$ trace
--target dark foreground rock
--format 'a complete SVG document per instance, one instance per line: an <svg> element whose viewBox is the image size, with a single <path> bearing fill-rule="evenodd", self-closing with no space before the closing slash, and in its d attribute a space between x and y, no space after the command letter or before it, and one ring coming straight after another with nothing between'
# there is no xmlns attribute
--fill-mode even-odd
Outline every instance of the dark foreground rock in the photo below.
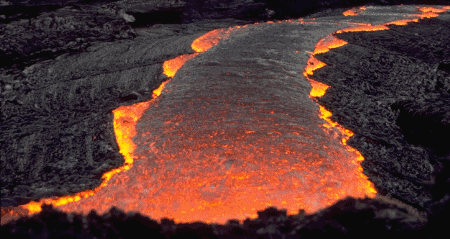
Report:
<svg viewBox="0 0 450 239"><path fill-rule="evenodd" d="M381 194L398 199L428 213L429 221L426 227L435 230L443 230L442 222L448 213L450 180L449 167L450 158L449 149L450 76L443 66L450 55L449 49L439 47L432 49L428 46L449 45L450 30L447 29L437 34L438 29L448 24L448 16L442 19L429 19L403 27L391 26L389 31L384 31L338 34L337 37L346 40L349 44L316 57L328 65L316 71L313 78L332 86L322 98L318 98L318 102L333 113L332 119L356 133L347 143L359 150L365 159L362 163L364 170ZM428 175L419 172L429 166L434 170ZM426 34L430 35L438 34L429 38L422 38Z"/></svg>
<svg viewBox="0 0 450 239"><path fill-rule="evenodd" d="M192 53L190 43L199 36L213 29L250 23L254 21L298 17L314 12L316 17L342 14L343 10L323 8L359 5L361 1L212 1L199 6L198 1L112 1L68 1L0 1L0 8L0 94L1 194L2 216L14 207L45 197L66 195L94 188L102 182L101 174L123 164L113 132L111 111L119 106L151 99L151 93L164 79L161 66L164 61L182 54ZM138 215L124 215L116 210L104 215L72 216L47 208L30 219L24 218L1 227L2 235L26 235L31 238L70 235L76 237L126 237L142 231L176 238L190 234L201 235L205 238L283 238L322 235L355 237L396 232L436 239L443 230L449 210L450 193L448 137L449 127L449 37L448 20L429 20L407 26L392 27L393 31L339 34L340 38L350 41L348 45L317 57L329 65L314 74L314 79L332 85L326 95L317 100L333 113L332 119L356 133L348 143L360 151L366 159L363 165L365 172L376 185L380 193L416 207L405 209L402 203L384 203L377 200L344 200L321 213L288 217L278 212L275 217L260 215L259 219L246 221L242 226L232 222L223 227L203 224L175 225L168 219L159 224ZM373 4L427 3L449 4L447 1L384 1L372 0ZM425 175L419 173L423 165L433 167L433 173ZM429 219L424 221L423 212Z"/></svg>
<svg viewBox="0 0 450 239"><path fill-rule="evenodd" d="M253 220L247 219L241 225L238 221L230 220L226 225L208 224L198 222L186 224L175 224L171 219L162 219L160 223L139 214L126 214L114 208L103 215L98 215L93 211L87 216L75 214L65 214L50 207L44 207L42 212L30 218L22 218L1 228L2 235L11 234L28 238L68 237L73 238L134 238L144 236L150 238L283 238L360 238L368 235L375 236L417 236L421 238L435 238L440 235L437 231L429 230L425 225L426 220L409 208L383 199L356 199L348 198L317 214L309 215L300 212L296 215L287 216L285 211L271 208L258 212L258 218Z"/></svg>

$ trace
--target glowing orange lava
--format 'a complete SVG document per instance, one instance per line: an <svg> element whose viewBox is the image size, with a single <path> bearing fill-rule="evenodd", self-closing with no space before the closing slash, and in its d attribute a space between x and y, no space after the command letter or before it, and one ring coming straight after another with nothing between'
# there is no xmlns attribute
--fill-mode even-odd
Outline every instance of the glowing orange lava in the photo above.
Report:
<svg viewBox="0 0 450 239"><path fill-rule="evenodd" d="M389 28L387 26L383 25L376 25L367 24L363 25L354 27L345 28L341 30L338 30L337 33L350 32L370 31L376 31L385 30L389 30Z"/></svg>
<svg viewBox="0 0 450 239"><path fill-rule="evenodd" d="M419 19L405 19L401 20L398 20L386 23L385 25L406 25L411 22L418 22Z"/></svg>
<svg viewBox="0 0 450 239"><path fill-rule="evenodd" d="M194 58L199 53L194 53L196 54L182 55L178 57L164 62L163 65L163 69L165 74L169 77L173 77L181 66L188 60Z"/></svg>
<svg viewBox="0 0 450 239"><path fill-rule="evenodd" d="M329 86L323 83L315 81L309 78L308 79L312 87L310 94L311 97L320 97L324 95L326 91L329 87ZM305 71L304 75L307 77L308 77L308 75Z"/></svg>
<svg viewBox="0 0 450 239"><path fill-rule="evenodd" d="M309 58L307 63L308 67L306 69L306 73L309 75L313 75L313 71L322 67L326 65L326 64L320 61L314 57L313 56Z"/></svg>
<svg viewBox="0 0 450 239"><path fill-rule="evenodd" d="M209 32L205 34L193 41L192 45L191 43L191 48L195 51L200 53L209 50L212 46L216 45L222 40L228 37L229 37L230 31L231 28L227 29L217 29Z"/></svg>
<svg viewBox="0 0 450 239"><path fill-rule="evenodd" d="M311 84L312 88L310 93L310 97L314 99L313 97L322 97L326 92L329 86L323 83L314 80L309 77L313 75L313 71L318 69L326 65L326 64L316 59L313 55L324 53L330 50L330 49L339 47L348 43L343 40L339 39L332 35L330 35L320 40L316 45L314 53L310 57L304 71L304 76L308 79ZM366 194L363 196L375 197L376 193L376 190L371 182L367 178L363 173L363 168L358 164L365 159L363 157L359 152L352 148L346 145L346 141L354 134L350 130L346 129L330 119L332 113L324 108L323 106L319 106L320 108L320 117L328 122L322 126L328 129L335 128L342 134L342 143L346 146L348 151L353 152L358 166L355 173L360 178L366 180L361 180L359 186L365 189Z"/></svg>
<svg viewBox="0 0 450 239"><path fill-rule="evenodd" d="M344 12L343 13L344 16L355 16L362 12L362 11L367 9L365 8L367 7L363 6L359 8L356 8L350 9Z"/></svg>
<svg viewBox="0 0 450 239"><path fill-rule="evenodd" d="M450 6L445 6L441 8L429 7L417 7L419 11L423 12L420 14L413 14L409 16L417 16L421 18L422 19L427 18L431 18L439 16L439 13L442 13L447 11L450 10Z"/></svg>
<svg viewBox="0 0 450 239"><path fill-rule="evenodd" d="M354 11L353 9L350 9L344 12L343 13L344 16L355 16L359 14L359 13Z"/></svg>
<svg viewBox="0 0 450 239"><path fill-rule="evenodd" d="M330 49L337 48L346 44L347 44L347 42L343 40L337 38L330 34L324 38L320 39L316 45L314 50L314 54L317 54L324 53L330 50ZM312 74L312 69L311 72Z"/></svg>
<svg viewBox="0 0 450 239"><path fill-rule="evenodd" d="M358 26L345 28L337 31L336 33L350 32L369 31L373 31L388 30L390 29L386 26L389 25L406 25L411 22L418 22L419 19L415 18L416 19L404 19L388 22L380 25L362 24L358 24ZM411 14L408 16L415 16L420 18L420 19L437 17L438 13L442 13L447 11L450 10L450 6L445 6L441 8L429 7L417 7L419 11L423 12L420 14ZM343 12L345 16L354 16L354 15L347 13Z"/></svg>

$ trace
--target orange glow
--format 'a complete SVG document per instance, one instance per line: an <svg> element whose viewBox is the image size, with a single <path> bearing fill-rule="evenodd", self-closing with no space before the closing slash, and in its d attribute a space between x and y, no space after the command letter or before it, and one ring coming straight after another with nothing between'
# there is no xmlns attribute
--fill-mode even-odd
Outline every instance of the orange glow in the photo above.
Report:
<svg viewBox="0 0 450 239"><path fill-rule="evenodd" d="M231 27L227 29L219 29L213 30L205 34L194 40L190 47L198 53L182 55L170 60L165 61L163 64L163 68L164 72L163 73L169 77L173 77L181 66L185 64L185 62L193 58L199 54L208 50L212 47L216 45L222 40L226 39L230 36L230 32L234 29L245 28L248 26L247 25L239 26Z"/></svg>
<svg viewBox="0 0 450 239"><path fill-rule="evenodd" d="M305 77L307 73L307 75L313 75L313 71L322 67L326 65L325 63L320 61L314 57L313 56L308 59L307 64L306 71L304 73Z"/></svg>
<svg viewBox="0 0 450 239"><path fill-rule="evenodd" d="M198 53L207 51L208 50L213 46L217 45L220 41L229 37L230 31L231 28L227 29L217 29L209 32L201 36L192 42L194 43L191 44L191 48Z"/></svg>
<svg viewBox="0 0 450 239"><path fill-rule="evenodd" d="M385 25L406 25L410 22L418 22L419 19L405 19L401 20L398 20L386 23Z"/></svg>
<svg viewBox="0 0 450 239"><path fill-rule="evenodd" d="M426 18L433 18L438 16L438 14L433 12L425 12L421 14L415 14L411 16L417 16L421 18L421 19Z"/></svg>
<svg viewBox="0 0 450 239"><path fill-rule="evenodd" d="M442 13L447 11L450 10L450 6L444 6L443 8L427 7L418 7L418 10L422 12L421 14L413 14L409 16L417 16L421 18L422 19L427 18L431 18L439 16L438 12L439 13Z"/></svg>
<svg viewBox="0 0 450 239"><path fill-rule="evenodd" d="M309 59L307 65L304 70L304 75L309 81L312 87L312 89L310 93L310 97L322 97L326 92L329 86L323 83L315 81L308 76L313 75L313 71L318 69L326 65L326 64L318 60L313 56L316 54L312 54ZM319 117L327 121L329 123L322 126L329 128L333 127L339 130L344 136L342 139L342 143L346 146L346 141L354 134L349 130L344 128L336 123L331 121L329 118L332 114L324 108L325 107L320 106L320 115ZM329 49L336 48L336 42L340 42L340 46L344 45L348 42L338 39L333 36L333 40L323 40L327 38L324 38L316 44L316 48L323 49ZM329 50L320 50L316 52L324 53ZM347 149L351 151L354 151L354 149ZM375 190L372 185L371 189ZM343 41L345 44L342 44Z"/></svg>
<svg viewBox="0 0 450 239"><path fill-rule="evenodd" d="M219 42L228 38L233 30L244 28L248 28L248 25L244 25L242 26L238 26L230 27L226 29L225 28L217 29L211 31L195 39L191 45L191 48L198 53L204 52L208 50L212 47L218 44Z"/></svg>
<svg viewBox="0 0 450 239"><path fill-rule="evenodd" d="M364 10L366 10L366 7L364 6L360 7L359 9L357 8L350 9L344 12L343 13L344 16L355 16L362 12Z"/></svg>
<svg viewBox="0 0 450 239"><path fill-rule="evenodd" d="M441 9L432 7L423 7L419 8L419 10L425 13L429 12L436 13L441 13L446 12L449 8L450 10L450 6L445 6Z"/></svg>
<svg viewBox="0 0 450 239"><path fill-rule="evenodd" d="M315 81L311 79L309 79L310 82L312 86L312 91L311 89L310 96L313 97L322 97L325 93L329 86L323 83Z"/></svg>
<svg viewBox="0 0 450 239"><path fill-rule="evenodd" d="M199 53L193 53L195 54L183 55L182 55L173 59L166 61L163 64L163 73L169 77L173 77L181 66L184 65L185 62L195 57Z"/></svg>
<svg viewBox="0 0 450 239"><path fill-rule="evenodd" d="M359 14L360 13L353 11L355 10L349 9L351 10L348 10L344 12L343 13L344 16L355 16Z"/></svg>
<svg viewBox="0 0 450 239"><path fill-rule="evenodd" d="M330 33L327 37L320 39L318 43L316 45L314 50L314 54L318 54L327 52L330 49L337 48L346 44L347 44L347 42L343 40L337 38L331 34Z"/></svg>
<svg viewBox="0 0 450 239"><path fill-rule="evenodd" d="M339 30L335 33L352 32L369 31L376 31L385 30L389 30L389 28L387 26L383 25L376 25L367 24L363 25L354 27L345 28L341 30Z"/></svg>
<svg viewBox="0 0 450 239"><path fill-rule="evenodd" d="M349 130L344 128L337 123L328 118L332 116L332 114L331 112L326 110L323 106L319 106L320 108L320 115L319 117L327 121L327 124L324 124L323 126L329 129L333 127L338 129L344 136L342 139L342 143L345 145L346 145L346 141L352 136L353 136L353 132L352 132ZM351 148L347 149L353 151L353 149L349 149ZM311 92L310 96L313 96ZM328 87L330 86L326 85L324 85Z"/></svg>
<svg viewBox="0 0 450 239"><path fill-rule="evenodd" d="M356 150L347 145L348 139L353 136L353 132L343 127L330 119L333 114L322 106L319 106L320 113L319 117L328 122L322 125L331 135L334 135L333 129L336 129L341 135L341 142L346 148L348 152L352 152L354 155L353 161L359 166L352 173L362 180L358 182L358 188L366 191L365 196L373 198L377 192L373 185L363 173L363 170L360 164L364 159L362 155ZM312 88L310 92L310 98L315 99L312 97L322 97L330 86L320 82L317 82L309 77L313 75L313 71L325 66L326 64L318 60L313 55L324 53L330 49L339 47L347 44L347 42L330 35L319 40L315 47L315 49L308 60L307 65L304 70L304 76L308 79L311 84ZM358 26L337 31L337 33L348 31L365 31L374 29L379 30L388 28L381 25L375 26L368 25ZM336 198L337 201L339 198Z"/></svg>
<svg viewBox="0 0 450 239"><path fill-rule="evenodd" d="M132 165L133 161L132 153L136 147L132 140L132 139L136 134L135 124L142 115L145 110L150 106L150 102L143 102L128 106L122 106L118 108L113 111L114 115L114 128L116 135L116 139L120 149L120 153L124 156L125 160L125 165ZM157 90L160 92L159 87Z"/></svg>

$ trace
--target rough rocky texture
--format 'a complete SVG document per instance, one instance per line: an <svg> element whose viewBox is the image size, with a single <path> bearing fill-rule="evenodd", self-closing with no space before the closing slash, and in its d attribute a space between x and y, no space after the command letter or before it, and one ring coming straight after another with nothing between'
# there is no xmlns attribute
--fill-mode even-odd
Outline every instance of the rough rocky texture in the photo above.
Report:
<svg viewBox="0 0 450 239"><path fill-rule="evenodd" d="M165 78L162 74L161 66L164 61L182 54L193 53L190 44L197 37L211 30L246 23L238 20L214 21L203 21L175 26L155 25L151 28L132 28L120 13L120 6L105 4L105 1L68 1L56 3L58 8L42 8L34 15L24 15L16 14L6 15L10 22L0 25L5 32L1 36L3 51L2 59L6 59L0 68L1 82L1 148L2 206L17 206L39 198L69 194L98 186L101 182L101 174L124 163L118 151L112 127L112 110L123 104L129 104L150 99L152 92ZM23 6L15 5L3 6L3 13L10 13L10 8L27 9L42 5L49 2L33 2L34 6ZM131 9L142 9L139 5L127 6Z"/></svg>
<svg viewBox="0 0 450 239"><path fill-rule="evenodd" d="M69 185L76 184L86 188L98 185L101 180L98 175L122 164L123 160L118 151L113 132L111 110L126 102L130 103L150 99L152 90L158 86L164 78L159 77L162 62L185 53L191 43L198 35L184 37L171 37L160 39L137 39L114 44L101 43L88 49L86 53L70 56L61 56L57 60L42 62L27 68L23 72L12 79L4 78L4 84L2 113L5 120L2 124L2 182L6 183L2 190L2 204L7 203L8 199L20 195L23 200L62 194L73 193ZM54 188L51 184L65 182L62 188ZM155 52L150 49L161 49ZM88 173L83 176L81 172Z"/></svg>
<svg viewBox="0 0 450 239"><path fill-rule="evenodd" d="M439 217L444 217L448 211L450 180L449 165L450 159L449 116L450 76L444 67L449 55L449 49L440 47L450 44L448 30L440 31L449 23L445 20L429 19L406 27L392 26L390 31L337 34L338 37L350 43L345 46L316 57L329 65L316 71L313 78L332 86L323 97L318 99L319 103L330 109L333 113L332 119L356 133L347 143L359 150L365 158L363 165L365 172L375 184L379 192L401 200L428 212L430 222L428 228L442 229ZM421 170L431 166L432 174L422 174ZM397 39L404 44L396 45L392 39ZM430 34L437 34L430 38L424 36ZM412 42L419 42L419 44L407 44ZM393 183L379 183L389 181Z"/></svg>
<svg viewBox="0 0 450 239"><path fill-rule="evenodd" d="M419 50L414 46L408 47L404 45L395 51L388 42L400 37L404 42L412 42L416 33L423 30L418 23L405 27L392 26L392 31L380 31L368 33L354 33L338 34L337 36L349 42L349 44L317 57L329 65L317 71L313 78L332 86L318 102L330 108L333 113L332 119L357 134L348 143L358 149L366 159L363 164L375 183L384 181L385 171L389 172L388 177L396 177L399 185L382 183L379 187L381 192L387 190L391 194L404 200L409 197L409 202L423 207L425 202L430 200L431 195L425 188L434 184L434 176L430 174L429 168L435 168L431 161L448 154L448 103L448 89L450 82L449 74L436 69L440 59L431 52L414 55ZM427 30L434 29L434 33L447 22L434 20L423 20ZM447 37L434 41L445 45L449 44ZM433 150L417 147L418 144L423 144ZM449 54L445 48L443 55ZM435 110L426 111L427 107Z"/></svg>
<svg viewBox="0 0 450 239"><path fill-rule="evenodd" d="M85 5L70 5L66 6L56 5L45 5L43 6L32 6L25 9L19 8L29 14L21 14L10 15L12 6L5 6L0 8L0 12L7 14L3 22L0 26L1 37L0 38L0 56L4 62L1 67L1 72L16 73L25 67L43 60L52 59L65 53L78 52L85 50L92 42L101 41L112 41L118 39L130 39L136 36L132 28L126 23L124 19L118 17L116 12L108 8L96 5L89 6ZM38 11L34 11L36 7L41 9Z"/></svg>
<svg viewBox="0 0 450 239"><path fill-rule="evenodd" d="M412 210L394 202L389 202L385 199L356 199L348 198L321 212L313 215L307 215L300 211L298 215L287 216L285 211L271 208L258 212L258 218L253 220L247 219L241 225L238 221L230 220L226 225L208 224L198 222L186 224L175 224L171 219L162 219L160 223L138 214L126 214L112 207L109 212L99 216L93 211L87 216L63 213L46 206L42 212L30 218L22 218L1 228L3 234L11 234L28 238L47 238L51 236L78 238L135 238L144 235L153 238L286 238L337 238L360 238L368 235L375 236L418 236L422 238L434 238L440 235L424 227L426 220Z"/></svg>
<svg viewBox="0 0 450 239"><path fill-rule="evenodd" d="M152 90L164 80L160 70L162 62L182 54L193 53L189 45L195 38L212 29L251 23L256 19L263 20L299 17L315 11L314 17L342 14L343 10L323 8L359 5L362 1L316 1L308 5L303 1L209 1L198 8L196 1L136 1L78 0L56 1L0 1L0 108L0 151L2 216L15 206L40 198L71 194L100 185L102 173L123 164L123 157L119 154L112 127L112 110L123 104L130 104L150 99ZM282 238L281 233L296 238L300 235L313 237L325 232L331 236L362 237L360 233L384 235L395 231L412 233L427 238L436 238L443 232L450 199L450 156L448 150L449 110L449 61L447 23L429 19L425 28L423 23L392 27L395 31L339 34L351 44L317 57L329 65L314 74L314 78L333 86L318 101L333 113L333 119L356 133L349 143L366 157L363 167L381 193L412 205L418 209L405 209L402 203L383 203L376 200L345 200L320 213L288 217L275 213L277 219L271 219L266 215L239 225L234 222L223 228L206 224L175 225L167 219L158 225L141 216L123 215L117 211L101 216L74 216L69 220L67 215L47 209L29 219L24 218L1 227L2 235L57 236L68 234L77 237L107 237L113 235L127 237L143 230L176 238L192 233L207 238L239 237L244 238ZM426 3L448 4L448 1L396 1L372 0L373 4ZM384 40L383 44L371 44L373 37ZM428 166L433 168L433 174L422 174ZM342 67L339 64L364 64ZM426 212L427 222L420 216Z"/></svg>
<svg viewBox="0 0 450 239"><path fill-rule="evenodd" d="M84 51L92 42L101 41L112 41L116 39L129 39L135 37L135 32L129 27L147 27L156 24L169 24L192 23L200 20L229 19L243 20L249 23L255 21L264 21L272 19L281 19L296 18L316 12L321 12L328 15L337 14L329 9L355 6L367 3L380 5L416 3L421 4L447 4L448 0L375 0L371 1L361 0L321 0L317 1L297 0L213 0L209 1L193 0L159 0L155 1L137 0L133 1L123 0L54 0L50 1L2 0L0 4L0 46L0 56L5 62L0 69L11 73L41 60L52 59L64 53Z"/></svg>

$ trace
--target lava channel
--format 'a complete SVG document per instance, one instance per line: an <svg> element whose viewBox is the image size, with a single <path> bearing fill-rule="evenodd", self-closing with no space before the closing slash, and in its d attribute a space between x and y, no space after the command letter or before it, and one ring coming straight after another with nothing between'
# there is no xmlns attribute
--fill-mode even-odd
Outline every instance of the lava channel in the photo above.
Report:
<svg viewBox="0 0 450 239"><path fill-rule="evenodd" d="M265 75L262 69L249 67L247 74L237 74L232 71L242 66L242 62L229 62L218 69L203 71L206 67L197 61L178 78L176 72L187 61L202 56L202 54L184 55L164 63L164 73L171 78L154 91L154 100L129 106L124 106L114 110L114 127L118 144L125 159L125 166L104 174L102 184L97 188L66 197L44 199L21 206L32 214L40 211L42 204L52 204L62 211L86 214L95 209L99 213L104 213L113 206L125 211L135 211L154 219L173 218L177 223L198 221L224 223L231 219L255 218L259 211L271 206L287 210L290 215L295 214L301 209L311 214L346 197L373 197L377 194L372 184L362 172L360 162L364 159L359 152L346 145L346 141L353 133L330 120L331 113L320 106L318 111L314 97L322 97L329 86L312 80L313 71L326 65L313 56L344 45L344 41L331 34L317 43L304 70L304 77L312 84L312 90L307 89L296 79L279 79ZM202 36L191 45L197 53L204 52L229 36L230 30L215 30ZM380 30L386 30L390 22L382 25L349 28L336 32ZM442 10L431 8L421 8L420 18L433 17ZM225 52L244 50L245 46L234 47ZM226 56L217 54L215 58L227 63ZM246 28L238 26L232 29Z"/></svg>

